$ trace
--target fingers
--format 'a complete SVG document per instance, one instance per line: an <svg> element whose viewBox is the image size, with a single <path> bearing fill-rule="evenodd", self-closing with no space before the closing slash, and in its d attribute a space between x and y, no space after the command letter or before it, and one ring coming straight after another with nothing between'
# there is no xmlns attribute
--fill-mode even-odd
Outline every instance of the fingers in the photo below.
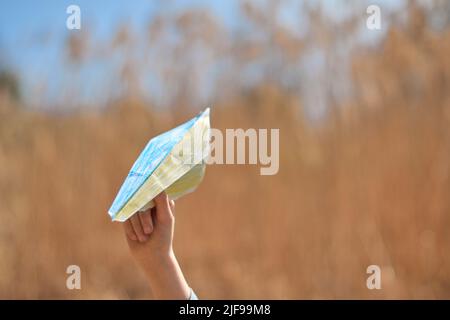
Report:
<svg viewBox="0 0 450 320"><path fill-rule="evenodd" d="M126 234L130 240L143 242L147 240L149 235L153 232L153 223L151 215L150 210L136 214L124 223L124 228Z"/></svg>
<svg viewBox="0 0 450 320"><path fill-rule="evenodd" d="M148 210L144 212L141 212L138 214L143 230L146 235L150 235L152 233L153 229L153 224L150 212L150 210Z"/></svg>
<svg viewBox="0 0 450 320"><path fill-rule="evenodd" d="M130 240L136 241L138 240L132 226L130 221L128 220L123 223L123 224L125 232L127 236Z"/></svg>
<svg viewBox="0 0 450 320"><path fill-rule="evenodd" d="M145 242L148 238L148 237L144 232L139 216L139 214L135 214L128 220L130 221L135 234L140 242Z"/></svg>
<svg viewBox="0 0 450 320"><path fill-rule="evenodd" d="M175 217L175 204L174 200L170 200L170 202L169 202L173 217L174 215Z"/></svg>
<svg viewBox="0 0 450 320"><path fill-rule="evenodd" d="M166 193L162 191L154 200L156 206L150 210L143 212L139 212L123 223L125 232L128 238L134 241L145 242L153 231L156 221L164 223L171 223L174 219L175 202L169 199Z"/></svg>
<svg viewBox="0 0 450 320"><path fill-rule="evenodd" d="M156 216L157 220L162 222L164 223L171 222L174 218L168 196L164 191L157 196L154 199L156 207ZM174 203L173 206L174 208Z"/></svg>

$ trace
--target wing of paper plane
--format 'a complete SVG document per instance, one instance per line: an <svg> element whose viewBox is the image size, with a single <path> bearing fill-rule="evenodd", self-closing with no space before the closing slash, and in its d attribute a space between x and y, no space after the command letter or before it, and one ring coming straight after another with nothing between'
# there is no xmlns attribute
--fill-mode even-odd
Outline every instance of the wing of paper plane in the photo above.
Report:
<svg viewBox="0 0 450 320"><path fill-rule="evenodd" d="M176 199L194 190L201 183L205 170L205 160L209 152L209 107L193 119L171 130L161 134L150 140L135 162L119 191L108 213L114 221L125 221L137 212L146 210L154 206L152 199L164 190L171 199Z"/></svg>

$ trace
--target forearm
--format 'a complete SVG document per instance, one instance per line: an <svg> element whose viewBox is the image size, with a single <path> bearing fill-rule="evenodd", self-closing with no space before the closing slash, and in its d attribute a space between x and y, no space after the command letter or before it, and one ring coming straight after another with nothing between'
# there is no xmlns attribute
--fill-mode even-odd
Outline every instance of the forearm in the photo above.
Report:
<svg viewBox="0 0 450 320"><path fill-rule="evenodd" d="M154 261L149 260L144 264L142 266L150 284L155 299L179 299L177 300L189 299L191 292L191 290L185 279L177 260L173 252L169 254L161 257L161 258Z"/></svg>
<svg viewBox="0 0 450 320"><path fill-rule="evenodd" d="M129 247L137 263L144 271L148 279L153 292L154 299L169 299L178 300L196 298L195 295L191 295L191 290L186 281L173 251L172 243L174 231L174 214L173 214L175 203L169 200L166 194L163 192L154 199L156 207L153 209L133 216L125 222L124 227ZM144 230L151 230L145 234Z"/></svg>

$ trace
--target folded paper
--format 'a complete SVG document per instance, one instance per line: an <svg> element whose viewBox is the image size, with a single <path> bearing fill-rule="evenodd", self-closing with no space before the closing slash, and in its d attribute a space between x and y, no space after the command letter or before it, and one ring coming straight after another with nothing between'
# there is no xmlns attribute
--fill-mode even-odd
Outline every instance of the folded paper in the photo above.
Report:
<svg viewBox="0 0 450 320"><path fill-rule="evenodd" d="M119 191L108 213L114 221L125 221L137 212L146 210L154 206L153 200L155 196L165 190L170 199L176 199L194 190L201 183L205 170L205 159L209 153L209 107L207 109L189 121L171 130L161 134L150 140L134 164Z"/></svg>

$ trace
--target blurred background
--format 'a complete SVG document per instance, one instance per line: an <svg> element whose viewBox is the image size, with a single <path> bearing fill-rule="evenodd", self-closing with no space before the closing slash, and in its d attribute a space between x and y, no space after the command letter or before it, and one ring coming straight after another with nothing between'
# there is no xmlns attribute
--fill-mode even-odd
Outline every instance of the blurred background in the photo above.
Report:
<svg viewBox="0 0 450 320"><path fill-rule="evenodd" d="M129 254L119 223L112 223L106 212L139 152L150 138L191 118L206 106L212 105L211 122L214 128L280 128L280 170L276 176L261 176L255 165L210 165L199 190L177 201L175 251L190 285L201 298L335 299L370 298L450 298L450 2L444 0L414 1L293 1L207 0L153 1L15 1L2 1L0 13L0 298L115 299L152 298L151 290ZM66 268L73 263L81 267L81 290L66 289ZM382 290L368 290L366 268L373 263L381 267ZM75 3L81 8L81 30L66 29L67 7ZM366 8L373 3L381 8L381 30L368 30Z"/></svg>

